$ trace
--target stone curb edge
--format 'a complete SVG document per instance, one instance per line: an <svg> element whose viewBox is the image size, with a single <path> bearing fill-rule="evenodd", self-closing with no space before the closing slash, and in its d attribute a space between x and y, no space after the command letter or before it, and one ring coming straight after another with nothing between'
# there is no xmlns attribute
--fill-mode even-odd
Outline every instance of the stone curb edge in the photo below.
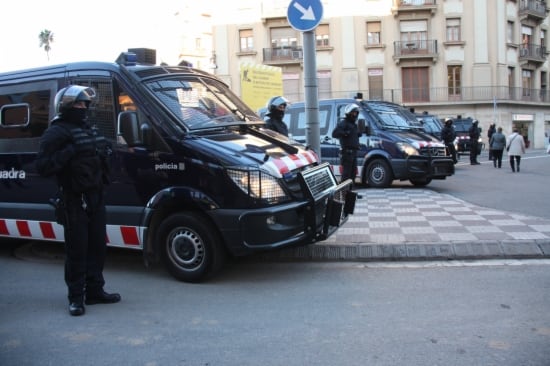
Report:
<svg viewBox="0 0 550 366"><path fill-rule="evenodd" d="M497 259L521 259L550 258L550 240L511 240L509 241L488 241L441 243L433 243L377 244L315 244L269 252L259 253L251 257L268 261L398 261L436 260Z"/></svg>

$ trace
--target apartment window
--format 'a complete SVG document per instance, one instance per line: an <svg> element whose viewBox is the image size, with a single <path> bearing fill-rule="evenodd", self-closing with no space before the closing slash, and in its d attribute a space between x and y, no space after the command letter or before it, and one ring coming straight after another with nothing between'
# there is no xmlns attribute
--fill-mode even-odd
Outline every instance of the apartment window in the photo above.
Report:
<svg viewBox="0 0 550 366"><path fill-rule="evenodd" d="M447 19L446 22L446 41L449 42L459 42L461 39L461 19L457 18L453 18L451 19Z"/></svg>
<svg viewBox="0 0 550 366"><path fill-rule="evenodd" d="M330 45L329 40L329 28L328 24L321 24L315 29L316 43L316 47L327 47Z"/></svg>
<svg viewBox="0 0 550 366"><path fill-rule="evenodd" d="M540 91L541 99L542 101L546 101L547 91L547 72L543 71L541 71L540 76Z"/></svg>
<svg viewBox="0 0 550 366"><path fill-rule="evenodd" d="M531 40L533 36L533 29L532 27L524 26L522 24L522 47L527 48L530 43L532 43Z"/></svg>
<svg viewBox="0 0 550 366"><path fill-rule="evenodd" d="M509 95L510 99L515 100L516 98L516 93L515 89L516 85L514 77L515 72L515 68L513 67L509 67L508 70L508 79Z"/></svg>
<svg viewBox="0 0 550 366"><path fill-rule="evenodd" d="M373 22L367 22L367 45L380 45L381 43L381 22L377 21Z"/></svg>
<svg viewBox="0 0 550 366"><path fill-rule="evenodd" d="M254 50L253 37L253 33L252 29L241 29L243 30L239 30L240 46L240 51L243 52L247 52L252 51Z"/></svg>
<svg viewBox="0 0 550 366"><path fill-rule="evenodd" d="M514 40L514 31L515 25L513 21L508 21L507 24L507 43L511 43L509 44L515 43Z"/></svg>
<svg viewBox="0 0 550 366"><path fill-rule="evenodd" d="M270 28L271 44L271 48L292 48L297 47L297 31L290 27L282 27L278 28Z"/></svg>
<svg viewBox="0 0 550 366"><path fill-rule="evenodd" d="M448 94L450 99L455 99L461 95L461 73L462 67L458 65L447 66L448 72Z"/></svg>
<svg viewBox="0 0 550 366"><path fill-rule="evenodd" d="M423 20L418 20L414 21L400 21L400 38L403 50L412 49L427 49L427 21Z"/></svg>
<svg viewBox="0 0 550 366"><path fill-rule="evenodd" d="M368 70L368 81L369 95L369 99L374 100L383 100L383 68L373 68Z"/></svg>
<svg viewBox="0 0 550 366"><path fill-rule="evenodd" d="M533 83L533 79L532 74L534 73L530 70L524 70L526 69L522 70L522 95L525 96L530 96Z"/></svg>
<svg viewBox="0 0 550 366"><path fill-rule="evenodd" d="M322 99L327 99L332 97L331 82L331 71L319 71L317 74L318 80L318 84L319 98Z"/></svg>

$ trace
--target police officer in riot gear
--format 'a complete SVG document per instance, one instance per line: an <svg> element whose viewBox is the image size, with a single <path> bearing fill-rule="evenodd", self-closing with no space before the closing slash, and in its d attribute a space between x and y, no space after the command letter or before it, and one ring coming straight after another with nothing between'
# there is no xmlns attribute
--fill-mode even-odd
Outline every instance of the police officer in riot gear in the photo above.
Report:
<svg viewBox="0 0 550 366"><path fill-rule="evenodd" d="M472 124L470 128L469 127L470 147L470 164L473 165L479 165L481 164L477 161L477 157L479 153L479 143L478 141L480 137L480 132L481 132L478 126L478 120L474 119Z"/></svg>
<svg viewBox="0 0 550 366"><path fill-rule="evenodd" d="M360 147L359 142L359 138L361 134L356 123L359 115L359 105L352 103L345 106L344 109L345 118L338 122L332 133L332 137L339 139L341 148L340 155L340 160L342 168L341 182L347 179L351 179L354 183L356 177L357 167L357 152Z"/></svg>
<svg viewBox="0 0 550 366"><path fill-rule="evenodd" d="M455 146L456 132L453 126L453 120L450 118L445 118L444 126L441 131L441 137L446 147L448 152L451 156L455 165L457 162L457 155Z"/></svg>
<svg viewBox="0 0 550 366"><path fill-rule="evenodd" d="M65 248L65 281L68 287L69 313L74 316L83 315L85 311L84 304L89 305L101 303L116 303L122 299L118 293L108 293L104 291L105 281L103 275L103 271L106 254L106 212L104 200L104 185L108 184L110 145L95 127L90 125L87 120L87 111L96 93L92 88L76 85L72 85L60 90L55 97L56 116L40 140L40 147L36 163L38 172L43 176L55 176L59 187L59 197L56 210L57 221L64 226Z"/></svg>
<svg viewBox="0 0 550 366"><path fill-rule="evenodd" d="M269 117L266 121L266 127L282 134L288 137L288 128L283 119L288 102L289 103L287 99L282 96L276 96L269 99L267 103L266 107L268 111L265 115Z"/></svg>

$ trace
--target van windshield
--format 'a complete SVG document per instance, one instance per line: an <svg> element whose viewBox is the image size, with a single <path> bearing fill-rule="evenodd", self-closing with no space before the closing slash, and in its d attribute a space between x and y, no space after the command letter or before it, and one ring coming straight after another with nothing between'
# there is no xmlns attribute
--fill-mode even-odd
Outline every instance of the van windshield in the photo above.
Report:
<svg viewBox="0 0 550 366"><path fill-rule="evenodd" d="M380 118L383 127L392 128L407 129L411 129L411 125L406 116L398 107L390 105L375 103L371 103L369 106Z"/></svg>
<svg viewBox="0 0 550 366"><path fill-rule="evenodd" d="M188 128L193 130L253 122L259 122L258 118L253 111L242 102L222 83L211 79L178 80L172 79L168 80L155 80L145 84L158 100L167 108Z"/></svg>

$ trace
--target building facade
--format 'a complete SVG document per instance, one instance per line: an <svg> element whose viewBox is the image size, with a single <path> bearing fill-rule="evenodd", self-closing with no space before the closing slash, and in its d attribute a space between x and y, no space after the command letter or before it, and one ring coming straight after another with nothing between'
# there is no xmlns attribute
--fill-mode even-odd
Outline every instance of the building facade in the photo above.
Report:
<svg viewBox="0 0 550 366"><path fill-rule="evenodd" d="M494 122L507 133L517 126L531 147L542 148L547 144L550 127L550 96L548 92L548 55L547 51L549 19L546 1L536 0L324 0L322 21L315 30L318 98L354 97L359 91L365 99L378 99L402 104L419 112L428 111L442 118L459 116L479 119L485 140L489 124ZM215 73L230 85L236 93L240 93L239 65L244 62L274 66L282 68L284 95L292 101L304 100L303 53L302 34L291 27L286 17L289 0L262 1L244 0L235 3L235 8L216 21L213 30L213 51L217 56Z"/></svg>

